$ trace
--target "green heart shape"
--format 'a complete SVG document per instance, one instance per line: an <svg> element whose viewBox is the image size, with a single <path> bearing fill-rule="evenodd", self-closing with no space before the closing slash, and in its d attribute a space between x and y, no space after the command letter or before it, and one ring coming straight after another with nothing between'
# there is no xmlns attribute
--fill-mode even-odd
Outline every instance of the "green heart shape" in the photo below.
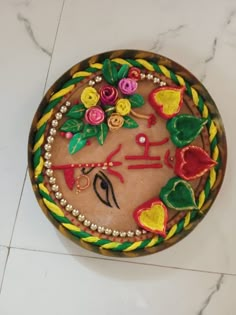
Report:
<svg viewBox="0 0 236 315"><path fill-rule="evenodd" d="M166 125L167 128L170 133L171 139L174 144L178 147L183 147L191 143L201 132L204 126L207 122L207 119L202 118L198 118L192 115L184 114L175 117L169 120Z"/></svg>
<svg viewBox="0 0 236 315"><path fill-rule="evenodd" d="M178 177L174 177L169 180L166 185L161 190L160 194L160 198L167 207L182 211L183 210L190 210L197 209L197 207L195 199L194 192L190 184L186 181Z"/></svg>

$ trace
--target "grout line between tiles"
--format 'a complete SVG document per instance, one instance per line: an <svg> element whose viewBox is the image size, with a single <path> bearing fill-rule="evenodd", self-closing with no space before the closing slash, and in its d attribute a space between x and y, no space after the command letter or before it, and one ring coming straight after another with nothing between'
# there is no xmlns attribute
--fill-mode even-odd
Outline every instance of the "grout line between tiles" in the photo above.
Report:
<svg viewBox="0 0 236 315"><path fill-rule="evenodd" d="M52 51L49 64L48 69L46 76L45 83L43 90L43 95L44 95L48 79L49 74L51 67L52 59L55 47L57 37L59 29L61 19L64 7L65 1L66 0L63 0L63 1L60 14L59 16L58 23L56 31L54 40L53 45ZM21 191L16 213L15 220L14 222L9 246L11 246L12 240L14 233L16 223L20 206L22 197L25 184L28 168L27 166L25 173L25 174Z"/></svg>
<svg viewBox="0 0 236 315"><path fill-rule="evenodd" d="M33 252L45 253L49 254L56 255L68 256L85 258L97 260L110 261L139 265L155 267L170 269L186 271L193 272L204 273L220 275L222 274L228 276L236 276L236 273L218 272L215 271L201 270L189 268L184 268L172 266L161 265L150 263L139 262L128 260L115 259L111 258L95 257L91 256L65 253L55 252L44 250L31 249L27 248L19 247L11 247L11 249L18 250Z"/></svg>
<svg viewBox="0 0 236 315"><path fill-rule="evenodd" d="M62 6L59 18L57 27L55 35L55 37L52 50L51 56L48 69L46 77L45 82L43 93L43 95L44 95L46 88L49 74L51 67L52 60L53 56L56 43L56 41L58 34L60 26L60 24L64 8L64 5L66 0L63 0Z"/></svg>
<svg viewBox="0 0 236 315"><path fill-rule="evenodd" d="M11 236L9 244L9 246L11 246L12 240L14 233L16 223L17 219L20 206L23 194L25 184L27 173L27 168L26 168L24 177L22 186L19 199L17 207L17 209L14 222L13 225Z"/></svg>
<svg viewBox="0 0 236 315"><path fill-rule="evenodd" d="M49 74L51 67L52 59L55 47L57 37L59 29L61 19L64 7L65 1L66 0L63 0L63 1L60 14L59 16L58 23L56 31L54 40L53 45L52 51L49 64L48 69L46 76L45 83L43 90L43 95L44 95L48 79ZM28 166L26 169L24 178L22 187L18 204L15 218L14 222L11 236L9 246L11 247L12 240L14 233L16 223L20 206L22 197L25 184L28 168Z"/></svg>
<svg viewBox="0 0 236 315"><path fill-rule="evenodd" d="M23 194L24 187L25 185L28 167L27 167L25 171L25 173L21 191L20 193L19 202L18 202L16 214L13 226L10 240L8 250L8 252L5 264L1 282L0 283L0 296L1 294L1 293L5 276L5 273L6 269L12 241L14 233L15 227L17 220L19 210ZM53 45L52 51L49 64L48 69L46 76L45 83L43 90L43 95L44 95L48 79L49 74L51 67L52 59L55 47L57 37L59 29L64 6L66 0L63 0L59 17L56 31L54 40Z"/></svg>
<svg viewBox="0 0 236 315"><path fill-rule="evenodd" d="M2 286L3 288L3 283L5 275L5 273L6 269L9 256L10 252L10 247L6 247L8 252L7 251L7 256L5 262L3 272L2 279L0 283L0 294L1 296Z"/></svg>

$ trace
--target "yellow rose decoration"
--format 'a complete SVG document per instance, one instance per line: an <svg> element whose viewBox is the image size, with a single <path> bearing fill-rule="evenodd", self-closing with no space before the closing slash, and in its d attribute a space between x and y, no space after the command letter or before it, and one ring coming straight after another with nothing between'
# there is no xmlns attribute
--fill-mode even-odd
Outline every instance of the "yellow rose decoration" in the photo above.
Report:
<svg viewBox="0 0 236 315"><path fill-rule="evenodd" d="M131 104L128 99L119 99L116 103L116 112L122 116L128 115L130 113L131 109Z"/></svg>
<svg viewBox="0 0 236 315"><path fill-rule="evenodd" d="M85 107L88 108L95 106L96 106L100 98L100 96L95 88L91 87L87 87L82 91L81 96L81 100Z"/></svg>

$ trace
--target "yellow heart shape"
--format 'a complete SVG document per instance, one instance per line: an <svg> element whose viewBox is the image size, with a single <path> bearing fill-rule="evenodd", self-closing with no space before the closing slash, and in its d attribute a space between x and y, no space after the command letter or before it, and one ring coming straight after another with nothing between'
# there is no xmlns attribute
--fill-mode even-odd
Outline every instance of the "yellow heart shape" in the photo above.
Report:
<svg viewBox="0 0 236 315"><path fill-rule="evenodd" d="M175 90L167 89L165 90L161 90L156 93L154 97L157 104L159 104L163 106L163 113L167 115L171 115L175 113L179 110L180 103L182 98L181 91L179 90Z"/></svg>
<svg viewBox="0 0 236 315"><path fill-rule="evenodd" d="M147 208L139 209L138 214L138 220L140 225L145 229L151 232L159 234L163 236L165 236L165 232L167 220L167 210L165 206L161 202L152 203L150 208Z"/></svg>

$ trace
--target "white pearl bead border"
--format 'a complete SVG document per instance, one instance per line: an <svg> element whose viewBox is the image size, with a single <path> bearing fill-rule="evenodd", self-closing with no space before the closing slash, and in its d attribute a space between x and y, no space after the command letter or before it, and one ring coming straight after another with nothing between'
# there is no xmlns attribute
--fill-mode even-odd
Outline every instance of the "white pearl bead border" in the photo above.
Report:
<svg viewBox="0 0 236 315"><path fill-rule="evenodd" d="M44 146L45 152L44 156L45 160L44 165L46 169L47 167L46 174L49 179L49 183L54 194L56 199L57 199L62 207L64 207L67 212L71 212L73 216L77 218L79 222L83 223L83 225L89 228L93 231L97 231L102 234L110 236L118 237L130 237L139 236L148 232L145 230L141 230L137 229L134 231L123 231L113 230L109 228L103 226L99 226L86 218L79 210L75 208L70 204L68 204L66 199L64 199L62 194L59 190L59 187L56 183L56 179L53 175L53 171L51 168L52 163L50 160L52 156L51 152L52 146L53 141L54 143L54 137L57 132L56 128L59 123L58 121L62 119L64 113L66 113L71 104L68 100L65 104L61 106L59 111L55 114L55 118L51 122L51 127L49 131L49 135L46 140L47 142ZM163 81L159 78L154 76L150 73L141 73L140 76L141 80L147 79L160 86L166 86L166 82ZM100 83L102 80L101 76L96 76L94 80L89 80L88 85L93 87L96 83Z"/></svg>
<svg viewBox="0 0 236 315"><path fill-rule="evenodd" d="M166 86L166 82L162 80L158 77L155 76L151 73L144 74L146 73L144 73L140 73L140 79L142 80L146 79L150 81L153 81L154 84L159 84L160 87L162 87ZM90 86L94 86L96 83L100 83L102 81L102 77L100 76L96 76L94 80L89 80L88 85Z"/></svg>

